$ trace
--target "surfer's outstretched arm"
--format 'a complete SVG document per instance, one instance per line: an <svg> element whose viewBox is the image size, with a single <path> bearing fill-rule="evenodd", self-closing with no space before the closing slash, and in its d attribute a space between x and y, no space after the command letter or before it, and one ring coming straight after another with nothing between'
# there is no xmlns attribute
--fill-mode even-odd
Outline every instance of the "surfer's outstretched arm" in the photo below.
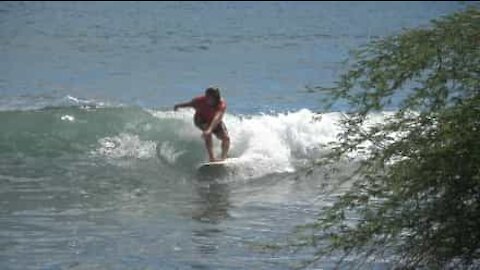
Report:
<svg viewBox="0 0 480 270"><path fill-rule="evenodd" d="M181 103L177 103L179 104L174 105L174 111L177 111L179 108L192 107L194 106L193 101L188 101L190 102Z"/></svg>

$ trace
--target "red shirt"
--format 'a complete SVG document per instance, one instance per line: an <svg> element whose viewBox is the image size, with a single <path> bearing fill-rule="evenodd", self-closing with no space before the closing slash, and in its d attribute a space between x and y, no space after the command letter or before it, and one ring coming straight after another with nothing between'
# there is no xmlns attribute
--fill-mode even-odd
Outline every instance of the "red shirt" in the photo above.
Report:
<svg viewBox="0 0 480 270"><path fill-rule="evenodd" d="M222 99L219 104L215 107L210 106L207 102L207 97L205 96L200 96L193 99L193 106L196 111L195 116L195 117L199 117L204 121L208 123L211 123L216 113L220 111L224 112L226 109L226 104L224 100Z"/></svg>

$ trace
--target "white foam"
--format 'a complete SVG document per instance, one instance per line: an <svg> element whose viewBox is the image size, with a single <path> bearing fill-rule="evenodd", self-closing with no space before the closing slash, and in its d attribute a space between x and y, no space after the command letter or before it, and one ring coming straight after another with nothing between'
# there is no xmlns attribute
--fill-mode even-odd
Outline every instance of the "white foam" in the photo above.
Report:
<svg viewBox="0 0 480 270"><path fill-rule="evenodd" d="M142 141L137 135L133 135L125 133L122 133L117 136L109 137L102 138L98 140L99 147L93 153L116 159L121 158L129 158L146 159L153 158L156 154L156 143L152 141Z"/></svg>
<svg viewBox="0 0 480 270"><path fill-rule="evenodd" d="M238 168L237 173L243 174L247 177L259 177L266 174L276 173L291 172L295 170L295 166L300 160L311 158L312 151L320 151L328 143L336 140L336 136L339 132L338 121L341 117L341 113L329 113L321 115L304 109L296 112L272 115L259 115L244 117L227 114L224 119L231 138L231 156L238 158L235 164ZM182 110L177 112L150 112L156 117L163 119L176 119L182 122L176 133L181 140L198 140L201 144L200 132L192 125L193 110ZM215 139L215 152L220 152L219 142ZM180 149L170 149L174 152Z"/></svg>
<svg viewBox="0 0 480 270"><path fill-rule="evenodd" d="M342 131L339 124L345 115L338 112L318 114L307 109L303 109L295 112L246 116L241 116L226 114L224 120L231 138L230 157L238 158L231 166L236 167L235 174L243 179L258 177L269 174L291 172L330 150L329 144L337 141L337 137ZM159 141L141 140L138 135L131 135L139 130L128 127L127 131L116 136L101 138L98 142L99 146L94 152L98 154L112 158L124 158L147 159L159 157L169 164L174 165L179 162L191 162L196 158L198 163L202 162L198 150L201 148L206 159L206 152L203 148L201 133L193 124L193 110L167 111L150 111L151 114L160 120L161 125L165 124L164 120L173 121L174 126L168 126L168 137ZM384 112L370 115L367 119L363 128L367 129L377 123L382 122L393 113ZM363 157L371 145L365 142L364 146L367 150L356 153L351 153L350 157ZM220 154L220 141L214 139L214 149L216 156ZM182 165L194 167L199 164L190 164L186 163ZM152 129L153 123L148 123L148 130ZM192 143L198 143L197 147L191 148Z"/></svg>
<svg viewBox="0 0 480 270"><path fill-rule="evenodd" d="M273 115L260 115L242 119L237 117L227 116L225 120L226 124L229 128L232 139L232 152L239 155L239 159L243 161L252 176L260 176L265 174L274 173L291 172L295 170L295 164L302 160L311 158L311 151L320 150L325 145L335 140L336 136L340 130L336 124L338 121L336 114L328 114L319 119L319 115L305 109L297 112Z"/></svg>
<svg viewBox="0 0 480 270"><path fill-rule="evenodd" d="M95 100L83 99L79 98L69 95L68 95L64 97L64 101L68 104L78 105L85 109L94 108L112 107L114 105L109 103ZM116 106L123 106L120 104L116 104Z"/></svg>
<svg viewBox="0 0 480 270"><path fill-rule="evenodd" d="M146 110L150 113L155 117L161 119L165 119L178 120L183 124L177 127L179 128L175 131L177 136L182 140L190 141L195 140L200 140L201 138L200 134L198 129L194 126L193 121L194 109L182 109L178 111L160 111Z"/></svg>
<svg viewBox="0 0 480 270"><path fill-rule="evenodd" d="M75 118L73 116L69 115L62 115L60 119L64 121L74 122L75 120Z"/></svg>
<svg viewBox="0 0 480 270"><path fill-rule="evenodd" d="M168 141L165 141L160 144L158 148L158 155L170 164L175 164L178 158L186 152L185 150L181 151L176 150L172 143Z"/></svg>

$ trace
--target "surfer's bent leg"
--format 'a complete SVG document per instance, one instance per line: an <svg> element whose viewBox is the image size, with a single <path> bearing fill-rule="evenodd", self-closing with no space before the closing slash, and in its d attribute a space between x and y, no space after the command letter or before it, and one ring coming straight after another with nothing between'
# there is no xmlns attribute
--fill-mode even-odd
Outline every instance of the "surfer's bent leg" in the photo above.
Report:
<svg viewBox="0 0 480 270"><path fill-rule="evenodd" d="M214 130L213 132L216 136L216 137L222 141L221 146L222 150L221 159L223 160L227 159L230 145L230 138L227 130L225 125L222 120Z"/></svg>
<svg viewBox="0 0 480 270"><path fill-rule="evenodd" d="M223 160L227 159L228 155L228 153L230 145L230 139L228 135L222 139L222 158Z"/></svg>
<svg viewBox="0 0 480 270"><path fill-rule="evenodd" d="M209 136L204 136L205 143L207 150L210 162L216 161L215 160L213 153L212 135L207 135Z"/></svg>
<svg viewBox="0 0 480 270"><path fill-rule="evenodd" d="M215 161L215 158L213 152L212 136L210 135L208 136L203 136L205 143L205 144L209 158L210 163L211 162ZM203 122L199 117L194 117L194 123L200 130L204 131L207 127L207 123Z"/></svg>

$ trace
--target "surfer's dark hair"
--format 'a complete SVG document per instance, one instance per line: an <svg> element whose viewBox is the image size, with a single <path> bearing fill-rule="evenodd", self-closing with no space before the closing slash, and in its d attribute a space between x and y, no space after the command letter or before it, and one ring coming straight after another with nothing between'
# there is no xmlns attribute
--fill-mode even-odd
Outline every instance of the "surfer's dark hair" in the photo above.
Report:
<svg viewBox="0 0 480 270"><path fill-rule="evenodd" d="M205 95L213 97L215 100L216 105L218 105L220 103L221 97L219 88L215 87L208 87L205 91Z"/></svg>

